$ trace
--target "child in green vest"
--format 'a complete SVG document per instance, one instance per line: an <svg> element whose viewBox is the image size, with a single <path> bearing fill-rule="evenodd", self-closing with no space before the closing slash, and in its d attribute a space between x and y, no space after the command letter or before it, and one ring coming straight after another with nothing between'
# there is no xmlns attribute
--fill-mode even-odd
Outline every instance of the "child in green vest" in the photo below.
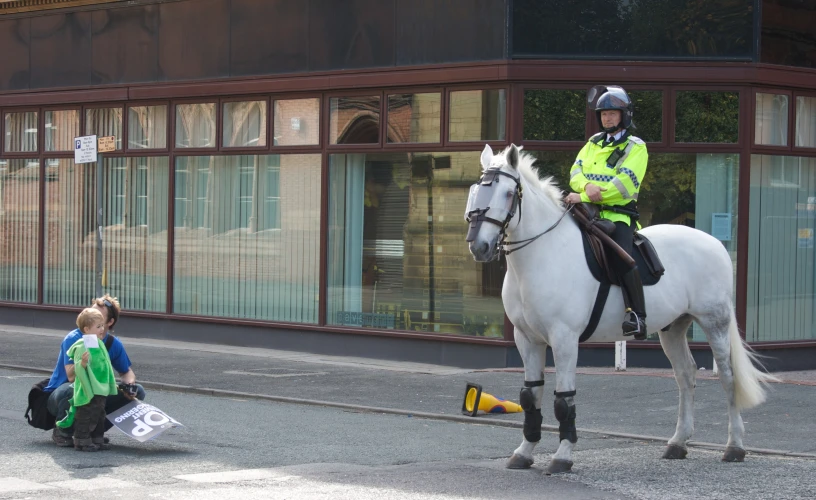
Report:
<svg viewBox="0 0 816 500"><path fill-rule="evenodd" d="M74 432L73 436L74 448L80 451L94 452L109 448L104 442L105 422L106 416L105 407L106 397L117 393L117 385L107 349L101 341L106 332L104 318L101 312L92 308L86 308L79 315L76 322L77 326L83 334L83 338L74 343L67 351L68 356L74 361L76 374L70 408L65 418L56 423L57 427L66 428L73 426Z"/></svg>

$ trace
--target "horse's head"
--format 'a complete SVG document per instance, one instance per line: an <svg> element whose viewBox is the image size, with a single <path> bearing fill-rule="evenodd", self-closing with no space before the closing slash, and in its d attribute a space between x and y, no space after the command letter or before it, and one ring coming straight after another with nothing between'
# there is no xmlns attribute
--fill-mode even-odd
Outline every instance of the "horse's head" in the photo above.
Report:
<svg viewBox="0 0 816 500"><path fill-rule="evenodd" d="M506 235L506 231L520 206L521 192L520 174L518 168L520 148L512 145L503 152L495 155L489 145L486 145L481 155L482 175L479 182L471 186L464 218L470 223L466 239L471 253L476 261L487 262L499 258L501 244Z"/></svg>

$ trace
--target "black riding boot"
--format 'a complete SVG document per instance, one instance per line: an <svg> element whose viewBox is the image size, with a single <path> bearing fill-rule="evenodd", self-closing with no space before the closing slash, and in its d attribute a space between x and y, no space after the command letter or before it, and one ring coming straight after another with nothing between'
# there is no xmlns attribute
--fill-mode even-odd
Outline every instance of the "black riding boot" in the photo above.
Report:
<svg viewBox="0 0 816 500"><path fill-rule="evenodd" d="M645 308L645 302L642 283L637 266L633 268L621 277L621 283L624 292L623 295L626 307L626 317L622 325L623 333L624 336L630 336L634 335L635 339L640 340L645 339L648 332L645 322L646 317Z"/></svg>

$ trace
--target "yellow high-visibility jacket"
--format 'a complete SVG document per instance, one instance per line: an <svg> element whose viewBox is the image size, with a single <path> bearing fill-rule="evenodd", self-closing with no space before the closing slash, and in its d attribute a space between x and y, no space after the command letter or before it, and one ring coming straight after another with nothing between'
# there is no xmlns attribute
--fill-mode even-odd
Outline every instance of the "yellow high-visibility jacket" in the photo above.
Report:
<svg viewBox="0 0 816 500"><path fill-rule="evenodd" d="M639 138L626 133L619 139L604 147L603 140L606 135L603 131L591 137L578 154L570 172L570 186L573 191L579 193L583 202L591 202L585 191L586 184L591 182L607 190L601 191L602 200L598 205L617 206L624 206L636 200L647 169L648 155L645 142ZM629 216L607 210L602 210L600 216L614 222L631 222ZM618 160L613 162L615 150L620 150Z"/></svg>

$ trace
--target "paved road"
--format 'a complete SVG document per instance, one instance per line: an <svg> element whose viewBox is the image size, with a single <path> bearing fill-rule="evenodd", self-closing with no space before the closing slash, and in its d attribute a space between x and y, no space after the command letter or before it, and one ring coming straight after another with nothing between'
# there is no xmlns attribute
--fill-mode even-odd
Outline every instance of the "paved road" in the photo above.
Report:
<svg viewBox="0 0 816 500"><path fill-rule="evenodd" d="M150 390L147 399L187 425L167 432L155 441L141 444L112 433L115 450L95 455L53 448L46 434L31 428L21 419L27 387L44 376L34 370L52 367L62 333L46 331L21 333L6 331L0 344L0 365L26 366L33 371L0 370L0 430L7 438L0 452L0 498L64 498L68 492L94 485L87 498L107 498L139 488L140 496L154 495L163 498L388 498L783 498L815 498L816 460L750 453L745 464L722 464L719 451L695 447L685 461L661 461L662 444L644 439L622 439L599 433L580 433L574 474L546 477L541 469L556 446L556 434L544 433L533 471L507 471L502 464L521 439L520 426L522 415L462 417L459 412L466 379L481 383L488 392L514 400L522 375L509 372L468 372L456 368L198 345L124 339L141 380L165 386L206 388L247 394L216 398L176 391ZM658 371L650 376L589 374L579 375L579 428L668 437L673 431L677 393L673 379ZM813 415L816 404L813 385L775 384L768 404L746 413L747 446L813 453L816 449ZM723 443L726 437L723 392L716 381L702 378L698 386L697 440ZM258 395L349 404L345 409L257 400ZM357 410L353 407L384 407L389 413ZM545 409L545 423L555 423ZM416 418L427 413L435 418Z"/></svg>

